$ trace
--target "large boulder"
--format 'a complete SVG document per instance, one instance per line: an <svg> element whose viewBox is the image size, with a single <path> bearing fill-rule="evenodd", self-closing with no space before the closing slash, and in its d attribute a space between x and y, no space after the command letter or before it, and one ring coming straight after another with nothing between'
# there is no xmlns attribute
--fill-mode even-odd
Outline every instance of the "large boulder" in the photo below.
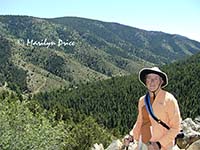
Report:
<svg viewBox="0 0 200 150"><path fill-rule="evenodd" d="M121 141L118 139L119 140L115 140L105 149L108 150L121 150L123 145Z"/></svg>
<svg viewBox="0 0 200 150"><path fill-rule="evenodd" d="M191 144L187 150L200 150L200 140L199 140L195 141L195 142Z"/></svg>
<svg viewBox="0 0 200 150"><path fill-rule="evenodd" d="M102 144L99 144L95 143L91 149L92 150L104 150L104 148Z"/></svg>
<svg viewBox="0 0 200 150"><path fill-rule="evenodd" d="M185 135L184 138L180 139L177 140L177 143L181 149L182 148L187 149L191 144L200 139L200 122L197 120L199 120L199 116L197 119L196 117L194 121L190 118L188 118L183 121L182 121L181 125Z"/></svg>

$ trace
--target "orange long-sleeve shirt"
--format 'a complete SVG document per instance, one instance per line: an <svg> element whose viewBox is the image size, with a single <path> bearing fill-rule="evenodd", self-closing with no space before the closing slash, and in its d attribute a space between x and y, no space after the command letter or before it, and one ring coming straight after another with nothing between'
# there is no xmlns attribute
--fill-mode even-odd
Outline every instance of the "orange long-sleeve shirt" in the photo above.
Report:
<svg viewBox="0 0 200 150"><path fill-rule="evenodd" d="M142 135L142 139L144 143L149 139L153 142L159 141L162 146L161 150L167 150L172 149L172 148L174 144L174 140L176 136L179 132L180 131L181 119L179 108L177 101L173 95L163 90L160 90L157 94L157 95L152 105L153 110L155 115L161 120L167 124L170 128L170 130L168 130L161 125L159 124L149 115L149 118L150 122L145 125L145 121L144 116L145 115L144 110L145 106L144 99L145 96L142 96L139 101L138 108L138 115L137 120L133 128L133 135L135 140L139 142L140 135ZM147 128L151 125L152 130L151 131Z"/></svg>

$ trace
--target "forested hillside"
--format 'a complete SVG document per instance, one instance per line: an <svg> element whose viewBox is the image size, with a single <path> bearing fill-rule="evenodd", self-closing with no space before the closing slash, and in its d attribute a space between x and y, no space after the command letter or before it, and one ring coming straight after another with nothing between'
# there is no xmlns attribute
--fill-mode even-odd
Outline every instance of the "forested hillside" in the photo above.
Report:
<svg viewBox="0 0 200 150"><path fill-rule="evenodd" d="M134 74L130 76L121 77L117 77L110 79L93 83L78 86L77 88L64 89L55 91L48 93L39 94L35 96L35 98L44 108L49 109L56 107L60 112L59 116L63 115L63 120L67 119L69 116L65 115L65 109L69 108L76 114L74 120L79 122L79 119L81 119L80 114L88 116L89 115L96 119L98 123L103 125L112 130L113 130L113 134L119 133L123 135L129 131L132 127L136 119L137 113L137 109L138 101L139 97L145 94L145 88L139 83L137 74ZM166 89L170 92L174 94L177 99L180 106L181 114L183 118L189 117L194 118L200 114L200 110L199 99L200 99L199 90L200 81L198 80L199 76L200 68L200 53L196 55L183 61L164 66L161 68L168 74L169 78L169 84Z"/></svg>
<svg viewBox="0 0 200 150"><path fill-rule="evenodd" d="M17 95L13 92L0 88L0 120L1 124L0 129L0 150L23 150L33 149L42 150L50 149L63 150L83 150L90 149L93 143L104 143L102 144L107 145L112 141L114 137L104 128L96 123L94 119L88 116L78 123L75 124L72 120L56 120L55 116L55 112L51 112L46 110L41 107L36 103L32 101L28 101Z"/></svg>
<svg viewBox="0 0 200 150"><path fill-rule="evenodd" d="M132 126L137 114L136 112L137 108L137 102L140 96L145 92L143 87L139 84L136 76L122 77L116 77L108 80L100 81L83 85L78 86L77 88L71 89L65 89L53 91L49 93L40 93L33 98L37 100L47 109L51 109L56 107L61 113L59 116L63 115L63 119L68 119L68 116L64 113L66 108L70 108L74 113L74 117L75 121L79 121L82 117L79 115L86 115L86 116L90 115L97 120L98 123L107 127L108 128L113 130L113 134L120 135L117 133L123 134L127 132Z"/></svg>
<svg viewBox="0 0 200 150"><path fill-rule="evenodd" d="M26 70L24 70L20 68L13 64L12 60L10 59L12 56L12 47L14 46L12 42L11 42L5 38L1 36L0 37L0 85L4 84L6 82L8 83L10 88L18 92L25 91L27 87L26 78Z"/></svg>
<svg viewBox="0 0 200 150"><path fill-rule="evenodd" d="M117 76L122 76L137 72L141 68L145 66L161 65L173 62L195 54L200 51L200 43L179 35L175 35L159 32L147 31L127 26L117 23L111 23L83 18L72 17L68 17L49 19L26 16L0 16L0 53L3 58L0 67L4 70L0 72L1 84L8 83L8 87L16 91L22 92L26 94L32 93L33 94L43 91L49 91L63 87L75 86L82 83L92 82L106 79Z"/></svg>
<svg viewBox="0 0 200 150"><path fill-rule="evenodd" d="M166 88L171 91L176 97L178 100L181 109L182 115L183 118L190 117L194 119L196 116L200 115L200 94L199 90L200 82L199 78L200 76L200 53L197 53L199 54L193 56L190 58L186 60L171 64L163 67L169 75L170 84Z"/></svg>

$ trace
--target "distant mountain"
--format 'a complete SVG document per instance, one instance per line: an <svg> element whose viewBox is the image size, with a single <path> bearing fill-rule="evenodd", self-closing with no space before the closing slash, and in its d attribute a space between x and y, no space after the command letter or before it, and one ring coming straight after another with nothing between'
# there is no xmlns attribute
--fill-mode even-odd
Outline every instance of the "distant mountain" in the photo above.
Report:
<svg viewBox="0 0 200 150"><path fill-rule="evenodd" d="M117 23L109 23L100 21L81 18L67 17L62 18L56 18L50 21L61 24L66 25L76 30L89 44L104 50L108 53L116 55L133 59L133 56L151 63L158 64L166 64L186 56L194 54L200 51L200 43L189 39L180 35L175 35L163 33L164 32L147 31L127 26ZM95 43L103 42L99 46ZM117 47L109 47L110 44ZM108 48L104 48L106 44Z"/></svg>
<svg viewBox="0 0 200 150"><path fill-rule="evenodd" d="M45 90L50 90L57 88L105 79L115 76L127 75L138 71L141 67L146 66L161 65L173 62L195 54L200 51L200 43L178 35L174 35L158 32L147 31L115 23L110 23L82 18L70 17L56 18L52 19L38 18L27 16L0 16L0 56L2 56L0 67L3 69L0 72L0 78L3 85L6 80L9 87L15 90L19 91L36 93Z"/></svg>

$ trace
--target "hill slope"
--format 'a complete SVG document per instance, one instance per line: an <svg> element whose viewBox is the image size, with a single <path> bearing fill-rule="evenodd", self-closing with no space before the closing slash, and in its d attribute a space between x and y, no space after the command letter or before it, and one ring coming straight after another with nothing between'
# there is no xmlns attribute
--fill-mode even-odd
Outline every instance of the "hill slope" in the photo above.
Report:
<svg viewBox="0 0 200 150"><path fill-rule="evenodd" d="M152 32L130 27L115 23L109 23L100 21L81 18L67 17L62 18L46 19L38 18L27 16L0 16L0 37L1 41L0 46L0 52L6 60L1 66L3 70L0 74L2 82L7 81L10 88L20 91L36 93L40 91L44 91L62 87L100 80L109 78L113 76L126 75L137 71L144 66L160 65L167 64L172 62L194 54L200 51L200 43L181 36L168 34L159 32ZM19 76L15 76L17 73Z"/></svg>
<svg viewBox="0 0 200 150"><path fill-rule="evenodd" d="M80 114L92 116L97 120L99 124L103 124L105 126L110 129L114 129L115 133L119 131L123 134L128 133L136 119L137 113L137 109L138 101L139 97L145 94L145 87L138 81L138 77L135 73L131 76L119 77L115 77L111 79L83 85L73 89L65 89L56 91L49 93L42 93L35 96L35 99L41 103L45 108L50 109L56 107L61 116L63 116L63 119L68 119L69 116L65 115L65 109L68 108L72 109L74 113L74 118L76 121L80 119ZM169 84L167 87L168 91L174 94L178 101L180 108L181 114L183 119L188 118L186 117L194 118L200 114L200 107L199 103L200 95L199 88L200 82L198 79L200 75L200 53L186 60L168 65L164 66L162 69L168 74L169 80Z"/></svg>

